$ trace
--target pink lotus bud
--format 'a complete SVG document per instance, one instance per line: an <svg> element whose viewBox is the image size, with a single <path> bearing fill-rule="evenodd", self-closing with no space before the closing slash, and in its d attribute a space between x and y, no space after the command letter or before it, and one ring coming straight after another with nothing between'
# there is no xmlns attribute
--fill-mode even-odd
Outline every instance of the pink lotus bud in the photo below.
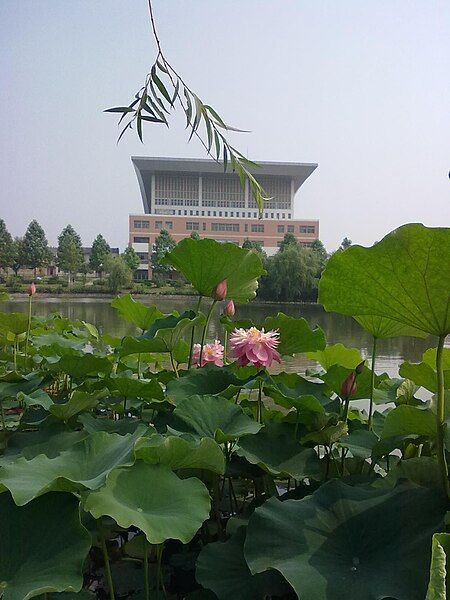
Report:
<svg viewBox="0 0 450 600"><path fill-rule="evenodd" d="M340 393L341 391L341 397L347 399L353 394L356 393L357 389L355 381L356 379L356 372L354 371L348 375L346 379L342 382Z"/></svg>
<svg viewBox="0 0 450 600"><path fill-rule="evenodd" d="M362 361L361 363L357 365L355 369L355 373L358 375L362 373L365 365L365 361Z"/></svg>
<svg viewBox="0 0 450 600"><path fill-rule="evenodd" d="M224 308L223 314L226 316L231 317L233 317L235 314L235 306L233 300L230 300L226 305Z"/></svg>
<svg viewBox="0 0 450 600"><path fill-rule="evenodd" d="M211 297L216 301L220 301L225 299L227 294L227 281L225 278L224 280L218 283L212 291Z"/></svg>
<svg viewBox="0 0 450 600"><path fill-rule="evenodd" d="M36 291L36 286L34 282L32 282L29 287L28 290L28 294L30 297L34 295L35 295Z"/></svg>

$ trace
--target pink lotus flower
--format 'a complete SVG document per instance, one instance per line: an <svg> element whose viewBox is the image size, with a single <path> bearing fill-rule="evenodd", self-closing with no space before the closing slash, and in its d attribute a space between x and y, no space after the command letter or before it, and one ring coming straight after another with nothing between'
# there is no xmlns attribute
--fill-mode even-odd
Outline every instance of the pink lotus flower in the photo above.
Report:
<svg viewBox="0 0 450 600"><path fill-rule="evenodd" d="M215 340L214 343L205 344L203 347L201 366L204 366L205 364L212 363L218 366L223 366L224 364L223 360L224 356L224 347L219 340ZM201 349L201 345L197 343L198 344L194 344L192 358L192 365L199 365Z"/></svg>
<svg viewBox="0 0 450 600"><path fill-rule="evenodd" d="M240 366L251 364L258 368L265 367L270 367L273 361L281 362L281 357L276 348L279 344L279 333L276 331L271 331L265 332L264 329L260 330L254 327L247 330L241 328L233 330L229 342L230 348L229 357L237 359L237 365Z"/></svg>
<svg viewBox="0 0 450 600"><path fill-rule="evenodd" d="M342 398L347 399L352 395L356 393L357 389L356 382L356 375L357 375L356 371L352 371L346 378L343 382L341 386L341 390L340 390Z"/></svg>
<svg viewBox="0 0 450 600"><path fill-rule="evenodd" d="M32 282L29 286L28 290L28 294L30 297L34 295L35 295L36 291L36 286L34 282Z"/></svg>
<svg viewBox="0 0 450 600"><path fill-rule="evenodd" d="M225 316L232 317L235 315L235 306L233 300L230 300L226 305L224 308L223 313Z"/></svg>
<svg viewBox="0 0 450 600"><path fill-rule="evenodd" d="M227 281L225 278L224 280L218 283L212 291L211 296L214 300L219 301L223 300L226 298L227 294Z"/></svg>

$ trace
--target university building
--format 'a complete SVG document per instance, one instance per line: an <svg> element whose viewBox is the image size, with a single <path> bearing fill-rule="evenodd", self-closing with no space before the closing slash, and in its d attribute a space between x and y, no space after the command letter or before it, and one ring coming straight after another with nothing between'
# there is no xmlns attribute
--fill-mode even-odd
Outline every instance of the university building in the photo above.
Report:
<svg viewBox="0 0 450 600"><path fill-rule="evenodd" d="M129 216L129 242L141 258L141 264L137 272L137 279L151 278L150 258L153 244L161 229L166 229L177 242L191 235L194 230L202 237L210 237L222 242L231 242L241 246L246 239L260 243L268 255L275 254L286 233L293 233L301 245L310 246L319 236L319 220L294 219L294 198L300 187L318 166L313 163L258 162L259 167L253 174L263 187L269 199L265 204L263 218L259 219L258 209L248 185L243 189L236 173L223 173L223 167L214 160L141 157L132 157L132 162L137 176L145 213Z"/></svg>

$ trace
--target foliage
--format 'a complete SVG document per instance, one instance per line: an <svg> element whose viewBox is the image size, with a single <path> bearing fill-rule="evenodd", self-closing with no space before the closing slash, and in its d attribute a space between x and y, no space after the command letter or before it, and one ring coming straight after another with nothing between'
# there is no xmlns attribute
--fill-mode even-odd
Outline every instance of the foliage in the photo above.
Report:
<svg viewBox="0 0 450 600"><path fill-rule="evenodd" d="M116 293L124 288L131 287L133 279L132 272L125 260L120 255L112 259L109 264L108 285L109 289L113 292Z"/></svg>
<svg viewBox="0 0 450 600"><path fill-rule="evenodd" d="M153 273L158 274L168 274L174 270L172 268L164 263L163 259L167 253L171 252L176 246L176 242L168 232L166 229L162 229L156 238L153 247L151 257L151 262Z"/></svg>
<svg viewBox="0 0 450 600"><path fill-rule="evenodd" d="M18 272L23 265L24 267L26 262L25 253L25 249L24 242L23 238L15 237L12 244L10 266L14 272L17 277Z"/></svg>
<svg viewBox="0 0 450 600"><path fill-rule="evenodd" d="M33 220L29 224L22 241L22 245L21 249L23 257L23 261L26 266L35 270L45 265L50 260L50 252L46 236L44 231L37 221Z"/></svg>
<svg viewBox="0 0 450 600"><path fill-rule="evenodd" d="M123 260L128 267L133 274L137 270L140 264L140 260L137 254L132 246L127 246L121 256Z"/></svg>
<svg viewBox="0 0 450 600"><path fill-rule="evenodd" d="M298 247L298 242L296 238L293 233L286 233L280 245L279 250L281 253L291 247Z"/></svg>
<svg viewBox="0 0 450 600"><path fill-rule="evenodd" d="M219 308L209 296L206 316L199 310L165 314L126 295L113 300L112 307L136 330L121 340L102 335L94 325L52 315L45 318L23 313L0 313L0 593L8 600L23 600L51 592L84 598L94 586L98 597L160 597L251 599L369 600L373 598L403 600L435 600L448 596L448 535L444 521L449 507L446 462L450 444L448 430L449 353L440 336L437 348L428 350L419 364L404 362L396 379L374 372L363 363L360 349L327 344L322 329L310 327L304 319L278 314L265 320L263 328L279 332L278 350L284 358L300 352L317 364L310 372L288 373L289 357L277 374L254 366L239 367L225 356L224 366L188 367L192 345L208 338L210 312ZM338 302L355 317L386 300L382 318L400 323L388 291L378 289L360 273L364 264L352 260L376 253L377 260L370 263L380 282L406 270L415 279L402 237L395 234L389 247L396 259L383 269L384 242L364 252L356 246L332 256L324 273L326 302ZM234 299L249 300L264 267L256 252L208 240L186 239L164 259L171 268L177 268L204 297L225 279ZM431 255L425 282L430 282L428 304L440 322L443 289L435 282L436 259ZM337 273L345 272L353 293L344 297ZM223 333L237 327L253 325L222 317ZM370 398L384 407L369 420L365 407ZM422 286L415 280L417 302L426 309ZM435 397L420 401L418 385ZM344 395L343 384L350 377L356 385ZM353 281L347 269L347 260L360 279ZM419 228L418 236L433 235L435 230ZM287 247L279 256L298 250Z"/></svg>
<svg viewBox="0 0 450 600"><path fill-rule="evenodd" d="M353 242L349 238L345 237L344 237L340 245L339 250L345 250L351 246L352 246Z"/></svg>
<svg viewBox="0 0 450 600"><path fill-rule="evenodd" d="M13 245L13 240L11 235L7 229L4 220L0 218L0 268L5 270L12 265Z"/></svg>
<svg viewBox="0 0 450 600"><path fill-rule="evenodd" d="M263 259L266 258L266 254L261 244L256 241L253 241L248 238L246 238L242 244L242 248L246 249L253 250Z"/></svg>
<svg viewBox="0 0 450 600"><path fill-rule="evenodd" d="M109 245L100 233L95 239L92 245L92 250L89 262L90 269L95 272L99 273L101 278L101 274L107 269L108 262L111 256L111 250Z"/></svg>
<svg viewBox="0 0 450 600"><path fill-rule="evenodd" d="M71 280L71 276L79 272L81 266L84 262L81 239L71 225L69 224L62 231L58 238L57 259L58 265L61 270L68 273L69 278L68 280L70 286Z"/></svg>

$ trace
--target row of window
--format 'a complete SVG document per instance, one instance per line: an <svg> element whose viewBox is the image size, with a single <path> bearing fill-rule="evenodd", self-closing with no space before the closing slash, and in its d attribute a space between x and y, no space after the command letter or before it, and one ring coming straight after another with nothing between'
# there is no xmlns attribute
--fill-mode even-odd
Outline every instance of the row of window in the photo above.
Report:
<svg viewBox="0 0 450 600"><path fill-rule="evenodd" d="M174 210L160 209L156 208L155 210L156 214L169 214L181 216L202 216L215 217L217 216L245 218L258 218L258 212L235 211L231 211L191 210ZM291 214L281 213L266 213L264 213L264 219L290 219L292 218Z"/></svg>
<svg viewBox="0 0 450 600"><path fill-rule="evenodd" d="M287 233L295 233L295 226L293 225L288 225L286 229L285 230L285 225L278 225L277 230L278 233L285 233L287 228ZM300 227L299 225L299 232L302 234L314 234L315 232L315 227L313 226L305 226L301 225Z"/></svg>
<svg viewBox="0 0 450 600"><path fill-rule="evenodd" d="M240 232L240 223L211 223L211 231L223 231ZM155 222L155 230L161 230L164 224L164 229L173 230L173 221L165 221L165 222L159 220ZM277 232L281 234L288 233L295 233L295 225L277 225ZM315 227L311 226L299 225L299 234L315 234ZM200 227L199 222L186 222L186 231L199 231ZM264 233L264 224L260 223L255 224L251 224L251 233ZM149 221L138 221L134 220L134 227L137 229L141 228L145 229L149 229ZM248 232L248 224L244 224L244 228L245 232ZM203 223L203 231L206 231L206 223Z"/></svg>
<svg viewBox="0 0 450 600"><path fill-rule="evenodd" d="M228 208L245 208L245 200L212 200L203 198L201 203L203 207ZM156 197L155 202L155 206L199 206L200 202L199 199L160 198ZM265 206L267 209L284 210L288 210L292 207L290 201L286 202L282 202L272 199L265 201ZM249 199L248 206L250 208L257 208L257 202L253 199Z"/></svg>
<svg viewBox="0 0 450 600"><path fill-rule="evenodd" d="M134 236L133 241L135 243L150 243L150 238L141 236ZM142 262L148 261L149 257L149 252L137 252L136 254ZM195 231L199 229L199 223L191 223L189 225L193 227L188 229ZM299 242L300 245L304 247L311 247L313 243L311 242ZM255 242L262 246L266 245L263 240L258 240ZM216 231L235 231L237 230L223 229L219 229ZM280 241L277 241L277 246L280 247L282 243L281 239ZM234 240L229 240L230 242L239 244ZM229 224L215 224L218 225L231 225Z"/></svg>
<svg viewBox="0 0 450 600"><path fill-rule="evenodd" d="M133 225L135 229L149 229L150 227L150 222L148 221L134 220L134 221ZM159 230L163 228L163 221L155 221L155 230ZM165 221L164 226L165 229L173 229L173 221Z"/></svg>

